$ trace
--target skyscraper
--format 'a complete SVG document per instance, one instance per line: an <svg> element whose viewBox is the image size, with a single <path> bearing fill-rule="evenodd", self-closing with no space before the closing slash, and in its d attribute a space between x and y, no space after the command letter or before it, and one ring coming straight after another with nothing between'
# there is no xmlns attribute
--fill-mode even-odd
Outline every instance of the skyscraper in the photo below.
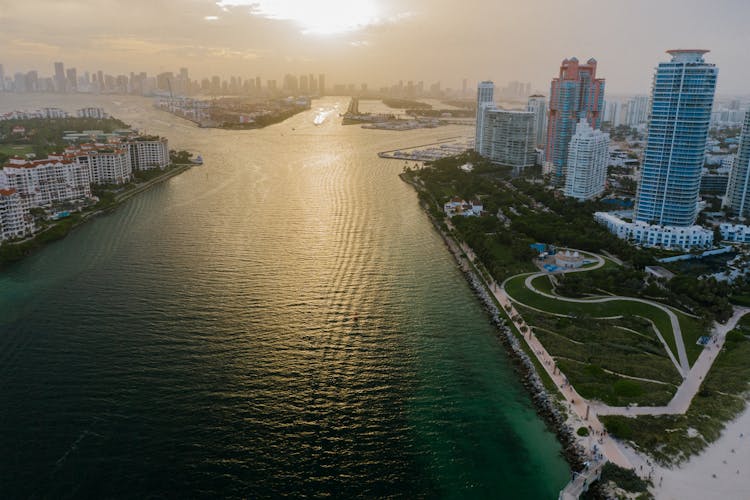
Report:
<svg viewBox="0 0 750 500"><path fill-rule="evenodd" d="M482 150L484 112L484 108L494 106L494 83L491 81L483 81L478 84L477 93L476 125L475 134L475 151L480 152L480 154Z"/></svg>
<svg viewBox="0 0 750 500"><path fill-rule="evenodd" d="M78 84L77 77L77 70L74 68L68 68L66 71L66 88L74 93L77 89Z"/></svg>
<svg viewBox="0 0 750 500"><path fill-rule="evenodd" d="M568 146L575 129L576 125L581 118L585 118L593 128L600 128L604 97L604 79L596 78L597 61L593 58L588 60L586 64L580 64L576 57L562 61L558 77L552 80L550 92L545 160L551 164L555 183L562 183L568 154Z"/></svg>
<svg viewBox="0 0 750 500"><path fill-rule="evenodd" d="M534 165L536 160L534 123L535 117L532 112L503 110L490 105L483 105L482 109L484 115L482 127L482 145L479 151L481 155L496 163L522 168Z"/></svg>
<svg viewBox="0 0 750 500"><path fill-rule="evenodd" d="M2 64L0 64L0 91L6 90L5 89L5 78L4 69Z"/></svg>
<svg viewBox="0 0 750 500"><path fill-rule="evenodd" d="M668 226L689 226L696 222L701 173L704 162L707 139L717 79L718 71L714 64L705 63L703 56L708 50L670 50L671 61L659 63L653 80L650 119L641 177L637 193L635 219L647 223Z"/></svg>
<svg viewBox="0 0 750 500"><path fill-rule="evenodd" d="M648 118L648 96L636 96L627 101L627 125L634 128L643 123L646 123Z"/></svg>
<svg viewBox="0 0 750 500"><path fill-rule="evenodd" d="M733 164L726 193L726 206L730 209L732 213L742 218L746 218L750 213L750 112L746 112L745 118L737 154Z"/></svg>
<svg viewBox="0 0 750 500"><path fill-rule="evenodd" d="M609 135L598 130L594 130L588 123L583 117L577 125L575 133L572 138L568 148L568 156L566 169L564 195L582 200L594 198L603 192L605 185L609 153Z"/></svg>
<svg viewBox="0 0 750 500"><path fill-rule="evenodd" d="M55 62L54 65L55 74L54 78L55 84L55 90L58 92L66 92L66 77L64 69L64 66L62 62Z"/></svg>
<svg viewBox="0 0 750 500"><path fill-rule="evenodd" d="M538 147L543 147L546 139L547 113L547 101L545 96L537 94L529 96L527 107L527 111L534 113L535 141L535 145Z"/></svg>
<svg viewBox="0 0 750 500"><path fill-rule="evenodd" d="M318 79L318 89L320 97L325 95L325 75L323 74L319 74Z"/></svg>

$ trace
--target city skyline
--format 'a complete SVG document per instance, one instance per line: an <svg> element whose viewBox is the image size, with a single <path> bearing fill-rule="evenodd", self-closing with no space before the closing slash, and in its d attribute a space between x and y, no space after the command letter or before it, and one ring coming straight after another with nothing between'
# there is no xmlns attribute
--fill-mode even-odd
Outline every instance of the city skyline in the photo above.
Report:
<svg viewBox="0 0 750 500"><path fill-rule="evenodd" d="M331 82L366 82L377 88L397 78L424 82L443 81L445 87L460 89L464 78L474 82L489 79L502 83L514 79L532 83L532 89L547 92L552 69L561 59L584 53L599 60L601 73L607 76L608 94L646 93L650 86L649 76L661 57L650 47L711 48L712 58L723 70L718 95L744 94L743 82L750 78L750 70L741 64L743 41L749 40L740 23L749 7L736 0L724 0L725 9L715 9L697 2L663 2L649 6L648 17L631 3L608 6L607 12L588 8L590 1L580 0L559 5L544 1L529 5L505 3L482 5L483 17L464 14L445 2L379 0L354 2L322 1L309 8L299 2L268 2L189 0L166 6L138 0L124 6L117 0L111 0L111 8L97 10L77 0L60 5L45 0L29 5L0 0L0 35L7 72L38 70L63 59L69 67L99 69L109 73L144 71L154 74L187 66L198 79L218 75L282 75L291 69L298 74L325 72ZM621 26L638 25L639 37L611 36L606 17L617 18ZM562 30L572 22L594 26L588 30ZM665 18L680 29L665 28ZM724 16L728 9L735 9L737 16ZM456 32L456 36L444 37L446 29ZM521 33L519 26L530 27Z"/></svg>

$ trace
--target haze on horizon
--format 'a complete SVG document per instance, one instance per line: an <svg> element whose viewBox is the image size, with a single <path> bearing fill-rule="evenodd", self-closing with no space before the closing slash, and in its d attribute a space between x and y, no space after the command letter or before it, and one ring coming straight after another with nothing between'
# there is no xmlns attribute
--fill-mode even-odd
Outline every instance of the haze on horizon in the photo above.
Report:
<svg viewBox="0 0 750 500"><path fill-rule="evenodd" d="M189 68L192 79L211 75L280 78L283 74L326 73L329 84L367 82L374 88L402 80L442 81L443 87L459 87L464 77L472 83L489 78L502 85L510 80L531 81L533 88L546 92L563 58L575 56L584 61L592 56L599 61L598 74L606 79L608 94L648 93L654 66L673 48L710 48L707 60L719 66L719 94L749 94L750 69L745 51L750 39L744 23L750 14L750 4L742 0L615 0L608 2L593 0L472 0L464 3L442 0L143 0L35 0L26 1L0 0L0 60L7 74L36 69L42 74L51 75L53 61L64 61L67 67L116 73L176 71L181 66Z"/></svg>

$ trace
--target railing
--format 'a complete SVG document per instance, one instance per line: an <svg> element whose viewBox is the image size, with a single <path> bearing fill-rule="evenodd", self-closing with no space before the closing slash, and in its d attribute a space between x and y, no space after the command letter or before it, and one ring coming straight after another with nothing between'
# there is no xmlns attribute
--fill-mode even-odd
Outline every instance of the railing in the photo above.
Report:
<svg viewBox="0 0 750 500"><path fill-rule="evenodd" d="M607 460L598 460L588 464L582 473L573 472L574 477L559 494L558 500L577 500L582 494L586 492L591 485L600 478L602 469Z"/></svg>

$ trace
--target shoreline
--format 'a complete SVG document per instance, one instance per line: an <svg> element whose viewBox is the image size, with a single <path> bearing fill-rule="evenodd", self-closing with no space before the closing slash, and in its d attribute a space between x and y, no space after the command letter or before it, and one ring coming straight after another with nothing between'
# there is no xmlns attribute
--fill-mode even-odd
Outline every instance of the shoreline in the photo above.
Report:
<svg viewBox="0 0 750 500"><path fill-rule="evenodd" d="M17 258L4 258L0 256L0 270L21 261L47 246L47 245L66 238L71 232L91 219L116 209L123 203L134 196L143 192L150 188L182 173L195 165L191 164L175 164L171 169L154 178L137 185L131 189L116 195L112 204L108 206L91 211L80 213L80 217L72 223L62 235L48 240L44 240L44 235L49 231L61 226L53 225L26 239L19 242L7 243L1 246L7 248L28 245L27 249L23 250L21 255Z"/></svg>
<svg viewBox="0 0 750 500"><path fill-rule="evenodd" d="M746 467L750 459L750 407L748 407L733 420L727 423L720 437L709 445L699 454L691 457L687 462L672 468L657 466L655 470L654 491L655 498L667 500L700 500L712 496L729 500L746 498L750 489L750 470Z"/></svg>
<svg viewBox="0 0 750 500"><path fill-rule="evenodd" d="M568 424L569 416L560 412L555 406L553 399L541 380L538 370L531 359L523 349L517 336L512 330L506 314L493 299L491 295L469 261L463 257L463 252L455 239L441 228L439 223L420 200L420 205L434 228L440 236L458 264L472 290L491 319L491 323L497 328L500 340L507 352L522 385L529 395L537 414L554 433L562 448L561 454L568 464L572 472L579 472L585 468L584 463L587 459L573 428ZM420 192L420 188L400 174L401 180L412 186L416 192Z"/></svg>
<svg viewBox="0 0 750 500"><path fill-rule="evenodd" d="M657 500L701 500L715 494L729 500L747 498L747 493L750 489L750 470L746 465L750 460L750 405L746 405L745 409L731 420L725 421L719 438L706 444L702 452L691 457L682 465L663 466L655 465L652 458L632 449L625 443L620 443L629 452L628 456L650 464L654 467L653 484L649 489ZM554 430L563 448L563 455L573 471L579 471L584 468L583 463L587 458L582 447L583 441L574 434L574 415L560 415L547 388L542 385L538 369L520 346L518 336L509 327L512 323L493 299L483 279L477 276L478 268L466 258L460 244L442 228L424 199L420 195L419 203L455 258L475 294L492 318L492 322L502 334L501 338L521 378L522 383L529 393L539 416ZM412 186L418 194L427 192L403 174L398 174L401 179Z"/></svg>

